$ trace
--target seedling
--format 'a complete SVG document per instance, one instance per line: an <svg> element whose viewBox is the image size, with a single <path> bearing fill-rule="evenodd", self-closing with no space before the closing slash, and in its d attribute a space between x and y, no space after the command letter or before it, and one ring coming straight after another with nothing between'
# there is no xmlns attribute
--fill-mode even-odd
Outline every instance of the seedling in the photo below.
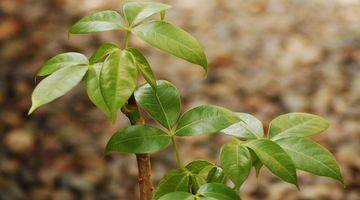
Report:
<svg viewBox="0 0 360 200"><path fill-rule="evenodd" d="M130 46L129 41L130 36L136 36L153 47L202 67L206 74L208 70L207 60L203 49L196 39L180 28L166 21L165 13L171 6L159 3L145 3L129 2L124 4L122 15L115 11L110 10L93 13L81 19L70 28L69 34L85 34L103 31L118 30L126 32L123 49L114 43L104 43L88 58L82 54L71 52L57 55L46 62L37 73L38 76L46 76L36 87L32 95L32 105L29 114L39 107L56 99L69 91L83 80L89 98L112 122L116 121L119 109L128 117L131 125L116 132L108 141L105 152L118 152L133 153L137 155L139 174L140 200L164 200L203 199L233 200L240 199L239 192L241 186L247 178L253 166L259 175L262 166L267 167L275 176L298 187L296 170L302 170L316 175L330 177L344 184L337 162L330 152L307 137L327 130L329 123L324 119L315 115L303 113L291 113L280 116L271 121L268 133L264 134L262 122L248 113L233 112L225 108L213 105L197 106L180 115L180 94L173 84L165 80L156 80L148 61L140 50ZM175 138L221 133L233 137L232 141L223 145L220 151L219 165L203 160L194 161L185 165L182 161ZM174 148L179 168L168 171L153 192L151 177L150 153L154 153L164 149L171 144ZM139 109L146 111L147 115L156 121L157 125L147 125ZM146 81L146 84L138 86L137 77L140 73ZM154 14L160 14L160 20L148 20Z"/></svg>

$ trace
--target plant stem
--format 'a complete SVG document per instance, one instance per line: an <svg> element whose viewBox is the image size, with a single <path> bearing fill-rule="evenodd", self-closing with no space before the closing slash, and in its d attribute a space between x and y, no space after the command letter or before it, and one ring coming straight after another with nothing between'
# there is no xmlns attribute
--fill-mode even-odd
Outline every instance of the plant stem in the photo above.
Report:
<svg viewBox="0 0 360 200"><path fill-rule="evenodd" d="M150 154L136 154L137 163L138 167L138 180L140 196L140 200L151 200L152 196L152 193L154 189L152 182L151 175L152 177L151 170L151 165ZM139 109L136 103L134 95L132 95L129 99L127 104L122 110L122 111L129 119L132 125L137 125L135 124L141 125L146 124L144 120L141 116Z"/></svg>
<svg viewBox="0 0 360 200"><path fill-rule="evenodd" d="M173 136L172 137L171 136L172 142L174 149L177 161L180 168L183 168L184 166L184 165L181 158L177 144L175 140L175 137Z"/></svg>
<svg viewBox="0 0 360 200"><path fill-rule="evenodd" d="M129 31L127 31L124 42L124 48L127 48L128 46L129 40L131 36L131 32Z"/></svg>

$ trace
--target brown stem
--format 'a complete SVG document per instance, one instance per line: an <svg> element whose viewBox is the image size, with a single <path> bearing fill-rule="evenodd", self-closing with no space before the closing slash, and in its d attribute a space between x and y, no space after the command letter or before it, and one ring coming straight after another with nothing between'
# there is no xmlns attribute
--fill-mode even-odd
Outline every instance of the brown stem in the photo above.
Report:
<svg viewBox="0 0 360 200"><path fill-rule="evenodd" d="M151 165L150 154L136 154L137 163L138 167L138 180L140 196L140 200L151 200L152 196L152 193L154 189L152 182L151 175L152 177L151 170ZM132 125L141 124L145 124L145 120L141 117L138 106L137 105L134 97L133 95L128 99L128 104L124 107L123 107L122 111L129 119Z"/></svg>

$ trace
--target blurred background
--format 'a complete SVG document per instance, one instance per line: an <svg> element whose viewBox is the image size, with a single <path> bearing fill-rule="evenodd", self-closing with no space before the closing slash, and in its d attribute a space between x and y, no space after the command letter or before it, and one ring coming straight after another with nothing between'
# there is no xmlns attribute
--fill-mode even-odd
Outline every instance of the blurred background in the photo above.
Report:
<svg viewBox="0 0 360 200"><path fill-rule="evenodd" d="M263 167L259 180L252 174L241 190L243 199L297 200L303 199L360 200L360 2L356 0L250 0L162 0L174 7L167 13L167 20L185 29L197 38L204 47L210 64L209 76L205 78L200 68L154 49L133 37L131 43L142 50L148 57L158 79L166 79L174 83L180 90L183 102L182 110L204 103L217 104L233 110L250 113L262 120L266 128L271 120L279 114L297 111L319 114L332 122L328 132L312 137L334 153L340 165L347 187L343 189L337 182L298 171L301 192L289 184L282 182ZM69 51L79 51L89 56L103 42L122 43L123 33L115 31L84 36L72 36L68 41L67 28L86 13L106 9L121 10L122 0L0 0L0 200L30 199L41 200L51 199L60 200L84 199L88 200L137 199L137 169L134 155L114 154L104 157L101 153L107 141L117 129L128 125L127 119L121 115L118 123L112 124L89 101L81 85L63 97L39 109L32 116L27 116L31 93L35 85L34 77L37 70L50 56ZM196 159L208 159L217 163L220 146L228 140L226 136L213 135L180 140L181 151L187 162ZM167 170L176 167L172 147L152 156L154 182L157 183Z"/></svg>

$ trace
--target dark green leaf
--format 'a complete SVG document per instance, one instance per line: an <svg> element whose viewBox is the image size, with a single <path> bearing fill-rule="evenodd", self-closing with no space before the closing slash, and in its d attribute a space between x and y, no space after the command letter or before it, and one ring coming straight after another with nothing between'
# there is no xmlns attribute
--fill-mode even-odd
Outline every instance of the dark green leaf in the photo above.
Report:
<svg viewBox="0 0 360 200"><path fill-rule="evenodd" d="M198 191L197 194L207 197L213 198L217 200L240 200L240 198L236 192L230 188L223 184L217 183L208 183L203 185L202 185Z"/></svg>
<svg viewBox="0 0 360 200"><path fill-rule="evenodd" d="M245 143L248 147L252 149L264 165L273 173L280 178L285 181L293 184L297 186L297 178L295 165L290 157L279 145L272 141L267 139L259 139L255 140L252 140L246 143Z"/></svg>
<svg viewBox="0 0 360 200"><path fill-rule="evenodd" d="M103 62L104 59L110 54L116 50L120 49L119 48L117 45L110 43L104 43L106 44L102 44L94 53L90 58L89 60L91 65L92 64L99 62Z"/></svg>
<svg viewBox="0 0 360 200"><path fill-rule="evenodd" d="M202 175L210 170L215 167L217 167L214 164L204 160L197 160L190 163L186 166L187 171L188 170L193 174L197 174Z"/></svg>
<svg viewBox="0 0 360 200"><path fill-rule="evenodd" d="M156 79L150 66L150 65L144 55L138 50L134 48L127 48L126 50L130 52L133 55L135 63L139 72L140 72L146 81L156 90Z"/></svg>
<svg viewBox="0 0 360 200"><path fill-rule="evenodd" d="M65 67L53 73L41 81L36 87L33 92L32 97L32 105L30 109L28 114L30 114L37 108L56 99L69 91L79 83L82 79L89 67L78 65L76 66Z"/></svg>
<svg viewBox="0 0 360 200"><path fill-rule="evenodd" d="M119 152L132 153L151 153L159 151L163 149L168 145L171 140L171 137L159 129L148 125L135 125L123 129L115 133L111 138L107 144L105 152L115 151Z"/></svg>
<svg viewBox="0 0 360 200"><path fill-rule="evenodd" d="M163 196L164 195L173 192L180 191L187 192L189 187L190 176L189 172L183 169L173 169L166 173L166 175L161 179L159 184L153 195L153 199L156 200Z"/></svg>
<svg viewBox="0 0 360 200"><path fill-rule="evenodd" d="M219 167L215 167L213 168L209 171L208 176L206 181L209 183L214 182L220 183L224 183L226 179L226 176L223 169Z"/></svg>
<svg viewBox="0 0 360 200"><path fill-rule="evenodd" d="M249 149L250 153L251 153L252 161L252 165L254 166L256 174L256 177L258 177L261 169L263 165L262 163L253 150Z"/></svg>
<svg viewBox="0 0 360 200"><path fill-rule="evenodd" d="M202 66L207 73L207 62L205 54L203 49L195 38L183 30L169 23L162 21L155 20L149 23L139 25L132 30L133 33L151 45L159 49L178 57L186 60L192 63Z"/></svg>
<svg viewBox="0 0 360 200"><path fill-rule="evenodd" d="M85 77L85 85L87 93L89 98L107 117L113 121L116 120L111 118L114 116L112 116L110 111L107 105L104 100L103 96L100 90L99 79L100 73L103 63L96 63L98 64L91 65L90 64L89 69Z"/></svg>
<svg viewBox="0 0 360 200"><path fill-rule="evenodd" d="M106 11L102 11L91 14L84 17L77 22L70 28L69 33L72 34L84 34L88 33L105 31L114 30L119 30L121 29L126 30L121 15L115 11L107 10Z"/></svg>
<svg viewBox="0 0 360 200"><path fill-rule="evenodd" d="M216 106L210 105L203 105L192 109L183 114L179 120L177 128L174 135L181 136L189 136L196 135L209 134L217 132L241 120L232 112L224 108Z"/></svg>
<svg viewBox="0 0 360 200"><path fill-rule="evenodd" d="M178 119L180 111L180 97L178 92L174 85L167 81L161 80L157 82L157 92L155 93L152 87L148 84L143 85L135 91L135 98L138 104L153 118L166 128L170 130Z"/></svg>
<svg viewBox="0 0 360 200"><path fill-rule="evenodd" d="M191 185L191 189L192 193L196 193L201 186L202 185L206 183L206 181L202 176L198 175L191 175L190 177Z"/></svg>
<svg viewBox="0 0 360 200"><path fill-rule="evenodd" d="M333 155L327 150L320 145L306 138L294 137L287 137L289 138L284 138L274 141L278 144L287 152L295 164L296 168L312 173L316 175L329 177L339 181L340 183L344 184L344 182L340 172L340 169Z"/></svg>
<svg viewBox="0 0 360 200"><path fill-rule="evenodd" d="M329 122L321 117L315 115L304 113L289 113L280 116L271 121L269 129L269 138L272 138L274 140L286 137L296 136L297 137L304 137L315 134L320 133L327 129L329 126Z"/></svg>
<svg viewBox="0 0 360 200"><path fill-rule="evenodd" d="M82 54L74 52L67 52L69 53L65 53L57 55L49 59L40 69L37 73L38 76L45 76L50 74L62 68L67 67L78 65L88 65L89 63L88 59Z"/></svg>
<svg viewBox="0 0 360 200"><path fill-rule="evenodd" d="M108 107L114 117L111 118L116 119L117 110L122 107L127 101L134 91L136 87L137 83L137 72L136 67L133 62L132 56L129 52L125 51L116 50L108 56L103 65L100 75L100 86L101 92Z"/></svg>
<svg viewBox="0 0 360 200"><path fill-rule="evenodd" d="M130 25L134 25L140 22L146 18L149 17L154 14L159 13L168 9L172 7L170 6L165 4L152 2L128 2L123 5L123 10L125 17Z"/></svg>
<svg viewBox="0 0 360 200"><path fill-rule="evenodd" d="M236 114L242 121L232 125L226 129L222 130L223 133L234 136L247 138L248 139L254 139L261 138L263 135L263 126L260 120L249 114L245 113L236 113Z"/></svg>
<svg viewBox="0 0 360 200"><path fill-rule="evenodd" d="M226 144L222 146L220 154L220 162L222 167L226 174L228 174L230 179L232 180L235 185L235 188L239 189L242 184L247 178L250 172L252 164L251 155L248 149L240 143L235 141Z"/></svg>
<svg viewBox="0 0 360 200"><path fill-rule="evenodd" d="M161 197L159 200L195 200L195 196L193 194L186 192L174 192L167 194Z"/></svg>

